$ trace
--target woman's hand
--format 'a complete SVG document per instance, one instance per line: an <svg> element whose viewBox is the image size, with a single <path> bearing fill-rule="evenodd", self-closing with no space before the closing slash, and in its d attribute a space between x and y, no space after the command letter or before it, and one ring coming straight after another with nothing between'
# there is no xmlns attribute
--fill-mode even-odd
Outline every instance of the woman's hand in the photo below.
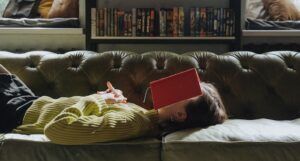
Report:
<svg viewBox="0 0 300 161"><path fill-rule="evenodd" d="M117 89L116 90L108 80L107 85L108 89L105 91L96 92L101 95L102 95L102 96L106 102L106 103L110 104L117 103L125 103L127 102L127 98L123 96L123 92L121 90Z"/></svg>

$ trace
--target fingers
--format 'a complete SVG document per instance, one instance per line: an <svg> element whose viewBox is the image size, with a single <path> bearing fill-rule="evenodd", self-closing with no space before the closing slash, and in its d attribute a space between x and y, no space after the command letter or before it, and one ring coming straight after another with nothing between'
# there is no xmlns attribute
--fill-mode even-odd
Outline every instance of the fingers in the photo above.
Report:
<svg viewBox="0 0 300 161"><path fill-rule="evenodd" d="M105 91L110 92L111 92L117 97L118 97L123 93L119 90L115 89L111 83L109 82L111 81L107 81L107 86L109 88Z"/></svg>
<svg viewBox="0 0 300 161"><path fill-rule="evenodd" d="M114 88L110 82L108 80L107 82L107 86L109 90L113 91L114 89Z"/></svg>

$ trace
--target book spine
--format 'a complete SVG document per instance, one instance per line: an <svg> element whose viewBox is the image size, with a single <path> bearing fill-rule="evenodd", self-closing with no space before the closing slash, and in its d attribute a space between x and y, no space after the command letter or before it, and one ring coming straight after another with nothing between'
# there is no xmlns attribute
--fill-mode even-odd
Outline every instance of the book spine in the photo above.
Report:
<svg viewBox="0 0 300 161"><path fill-rule="evenodd" d="M217 36L218 30L218 11L215 7L213 10L213 32L212 36Z"/></svg>
<svg viewBox="0 0 300 161"><path fill-rule="evenodd" d="M152 8L150 10L150 36L154 36L155 35L154 33L155 27L154 29L155 25L155 10L156 9Z"/></svg>
<svg viewBox="0 0 300 161"><path fill-rule="evenodd" d="M132 26L132 36L136 37L134 36L136 36L137 24L137 16L136 12L137 14L136 8L132 8L132 24L131 22Z"/></svg>
<svg viewBox="0 0 300 161"><path fill-rule="evenodd" d="M123 24L124 30L124 36L128 36L128 27L127 29L128 21L128 15L125 11L124 16Z"/></svg>
<svg viewBox="0 0 300 161"><path fill-rule="evenodd" d="M151 23L150 25L151 21L150 8L147 8L146 11L146 20L145 24L146 30L145 28L146 33L145 36L150 36L150 29Z"/></svg>
<svg viewBox="0 0 300 161"><path fill-rule="evenodd" d="M166 24L167 28L166 26L167 30L167 36L170 36L170 38L173 34L173 9L168 8L167 11L167 20Z"/></svg>
<svg viewBox="0 0 300 161"><path fill-rule="evenodd" d="M110 30L111 36L116 36L114 33L114 10L116 9L112 8L110 11Z"/></svg>
<svg viewBox="0 0 300 161"><path fill-rule="evenodd" d="M200 36L203 37L207 36L207 15L206 8L201 8L200 11L200 22L201 20L200 29Z"/></svg>
<svg viewBox="0 0 300 161"><path fill-rule="evenodd" d="M115 36L118 36L118 10L116 7L114 10L114 21L113 19L114 23L114 32Z"/></svg>
<svg viewBox="0 0 300 161"><path fill-rule="evenodd" d="M120 36L124 36L124 11L123 10L119 10L118 13L118 34L116 35Z"/></svg>
<svg viewBox="0 0 300 161"><path fill-rule="evenodd" d="M108 36L112 36L111 29L111 12L112 8L108 8L107 21L108 19L107 28L108 32Z"/></svg>
<svg viewBox="0 0 300 161"><path fill-rule="evenodd" d="M231 9L230 12L231 10L230 14L231 12L231 16L232 20L231 18L231 22L232 26L231 24L232 27L231 36L234 36L235 34L235 14L234 10Z"/></svg>
<svg viewBox="0 0 300 161"><path fill-rule="evenodd" d="M142 36L142 9L141 8L137 8L137 25L136 32L136 36Z"/></svg>
<svg viewBox="0 0 300 161"><path fill-rule="evenodd" d="M200 17L200 8L197 7L195 10L196 23L195 28L195 36L200 36L200 27L202 23Z"/></svg>
<svg viewBox="0 0 300 161"><path fill-rule="evenodd" d="M102 7L99 11L99 36L104 36L104 11Z"/></svg>
<svg viewBox="0 0 300 161"><path fill-rule="evenodd" d="M97 24L96 20L96 16L97 12L96 8L91 8L91 33L92 37L95 36L97 36L96 31L96 22Z"/></svg>
<svg viewBox="0 0 300 161"><path fill-rule="evenodd" d="M209 8L211 7L207 8L206 12L207 16L207 36L213 36L214 23L213 18L213 8Z"/></svg>
<svg viewBox="0 0 300 161"><path fill-rule="evenodd" d="M146 9L144 8L142 8L142 22L141 35L144 36L145 36L146 30Z"/></svg>
<svg viewBox="0 0 300 161"><path fill-rule="evenodd" d="M224 9L225 8L221 8L221 15L220 13L221 17L221 23L220 21L221 27L221 36L225 36L225 17L224 12L225 14Z"/></svg>
<svg viewBox="0 0 300 161"><path fill-rule="evenodd" d="M195 31L196 21L195 18L196 20L195 13L195 8L191 8L190 11L190 36L195 36Z"/></svg>
<svg viewBox="0 0 300 161"><path fill-rule="evenodd" d="M230 14L228 9L226 9L226 34L224 35L229 36L230 36Z"/></svg>
<svg viewBox="0 0 300 161"><path fill-rule="evenodd" d="M132 13L128 13L128 17L126 18L128 18L127 25L128 32L127 33L128 36L132 36Z"/></svg>
<svg viewBox="0 0 300 161"><path fill-rule="evenodd" d="M159 22L160 28L160 36L167 36L166 30L167 16L167 12L165 8L161 8L159 12L159 20L160 24Z"/></svg>
<svg viewBox="0 0 300 161"><path fill-rule="evenodd" d="M217 16L218 14L217 19L217 25L218 29L217 32L217 36L221 36L221 29L222 31L221 27L222 29L221 24L221 8L217 8Z"/></svg>
<svg viewBox="0 0 300 161"><path fill-rule="evenodd" d="M177 37L178 35L178 7L174 7L173 10L173 37Z"/></svg>
<svg viewBox="0 0 300 161"><path fill-rule="evenodd" d="M102 9L104 10L104 36L108 36L107 33L107 8Z"/></svg>
<svg viewBox="0 0 300 161"><path fill-rule="evenodd" d="M179 20L178 35L179 36L184 36L184 26L185 22L184 13L184 8L183 7L179 7L179 18L178 16Z"/></svg>

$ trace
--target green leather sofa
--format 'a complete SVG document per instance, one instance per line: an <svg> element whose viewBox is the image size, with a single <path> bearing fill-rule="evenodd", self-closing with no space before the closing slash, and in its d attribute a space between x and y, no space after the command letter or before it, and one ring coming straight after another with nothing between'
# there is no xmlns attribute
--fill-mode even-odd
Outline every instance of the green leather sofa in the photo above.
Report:
<svg viewBox="0 0 300 161"><path fill-rule="evenodd" d="M112 51L101 53L86 51L74 51L63 54L59 54L43 51L37 51L18 54L1 51L0 56L0 63L6 67L13 73L17 75L38 95L46 95L54 97L80 95L87 95L105 89L105 82L109 80L118 88L122 90L129 100L146 108L152 108L150 96L143 105L143 98L150 81L193 67L197 68L202 81L212 82L219 90L229 114L229 119L223 124L217 125L202 129L198 128L184 130L169 134L160 139L154 138L140 138L126 141L75 146L65 146L53 144L43 135L0 134L0 161L127 161L300 161L300 53L288 51L281 51L258 54L246 51L226 53L219 55L212 53L199 51L180 54L162 51L156 51L144 53L135 53L124 51Z"/></svg>

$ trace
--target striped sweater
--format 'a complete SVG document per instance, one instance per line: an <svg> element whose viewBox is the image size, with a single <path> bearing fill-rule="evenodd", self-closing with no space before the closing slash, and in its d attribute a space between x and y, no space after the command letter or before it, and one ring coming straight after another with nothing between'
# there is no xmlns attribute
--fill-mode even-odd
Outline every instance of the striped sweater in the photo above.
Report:
<svg viewBox="0 0 300 161"><path fill-rule="evenodd" d="M149 134L157 130L158 114L156 110L146 110L132 103L125 103L107 104L101 96L97 94L93 94L85 97L76 96L72 97L63 97L56 100L46 96L41 97L35 101L26 112L23 121L22 125L18 126L14 131L18 133L29 134L39 133L44 134L53 142L59 144L71 145L95 143L96 142L104 142L121 140L133 138Z"/></svg>

